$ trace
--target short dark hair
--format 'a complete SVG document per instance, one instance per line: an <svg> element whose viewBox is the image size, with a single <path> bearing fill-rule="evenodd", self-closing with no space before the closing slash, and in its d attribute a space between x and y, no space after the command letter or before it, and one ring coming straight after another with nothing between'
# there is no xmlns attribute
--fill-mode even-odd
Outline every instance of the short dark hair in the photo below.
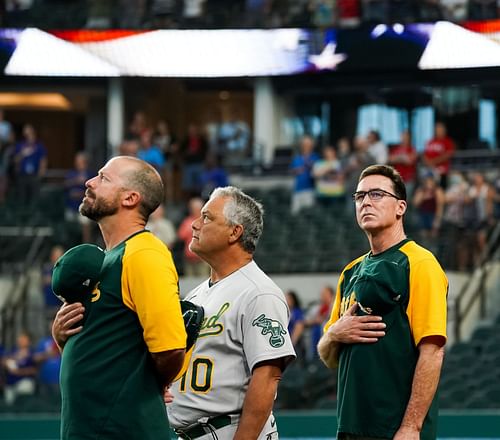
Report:
<svg viewBox="0 0 500 440"><path fill-rule="evenodd" d="M125 174L125 176L127 189L131 189L139 192L141 196L139 211L146 223L151 213L155 211L164 199L164 186L161 177L154 167L142 160L131 157L126 157L137 165Z"/></svg>
<svg viewBox="0 0 500 440"><path fill-rule="evenodd" d="M386 177L390 179L393 185L394 193L400 200L405 200L406 202L407 197L406 188L403 180L401 176L397 170L390 166L386 165L380 165L378 164L369 166L362 171L358 180L358 182L368 176L373 175L381 175Z"/></svg>

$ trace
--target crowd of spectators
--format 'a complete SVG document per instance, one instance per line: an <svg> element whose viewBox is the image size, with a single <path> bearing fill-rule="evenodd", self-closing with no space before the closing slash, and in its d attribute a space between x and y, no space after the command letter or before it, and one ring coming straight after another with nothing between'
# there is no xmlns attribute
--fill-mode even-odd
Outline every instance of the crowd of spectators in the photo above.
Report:
<svg viewBox="0 0 500 440"><path fill-rule="evenodd" d="M420 155L411 144L410 134L406 131L401 134L401 143L390 146L385 144L376 130L372 130L365 136L359 136L354 139L352 148L348 138L342 137L335 146L327 145L322 149L322 158L316 152L313 138L305 135L301 140L298 153L292 160L290 170L295 180L291 203L291 213L295 215L303 209L318 205L329 206L353 213L351 194L355 191L360 171L370 164L379 163L392 165L399 171L407 187L409 210L407 221L413 222L418 232L417 240L427 247L433 249L438 245L438 234L447 234L450 238L449 243L454 249L449 253L456 257L452 268L462 271L472 269L479 264L489 233L500 217L500 208L499 174L486 175L480 170L463 173L452 169L451 165L456 143L448 136L445 124L436 122L434 137L427 142L424 150Z"/></svg>
<svg viewBox="0 0 500 440"><path fill-rule="evenodd" d="M15 345L10 349L4 351L0 346L0 388L3 398L2 406L9 407L15 405L16 401L24 396L40 396L46 404L52 399L57 406L59 399L59 376L61 361L61 356L58 348L49 333L34 344L29 333L21 330L17 336Z"/></svg>
<svg viewBox="0 0 500 440"><path fill-rule="evenodd" d="M430 22L440 20L458 21L494 19L498 17L498 9L496 0L291 0L233 0L229 2L218 0L74 0L70 3L59 0L6 0L2 23L3 27L20 27L35 26L45 28L78 28L101 29L117 28L134 29L164 28L168 29L211 28L262 28L295 27L324 28L332 26L345 27L353 27L364 23L413 22Z"/></svg>

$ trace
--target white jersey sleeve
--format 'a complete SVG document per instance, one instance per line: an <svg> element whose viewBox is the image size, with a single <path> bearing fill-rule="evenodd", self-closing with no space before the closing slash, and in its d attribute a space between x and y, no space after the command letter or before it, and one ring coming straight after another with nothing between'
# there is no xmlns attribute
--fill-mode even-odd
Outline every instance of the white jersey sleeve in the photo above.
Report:
<svg viewBox="0 0 500 440"><path fill-rule="evenodd" d="M282 358L286 358L287 365L293 358L293 347L287 330L289 319L289 313L288 308L283 299L273 294L269 294L263 293L252 299L246 307L242 318L243 348L250 371L252 371L257 363L268 360Z"/></svg>

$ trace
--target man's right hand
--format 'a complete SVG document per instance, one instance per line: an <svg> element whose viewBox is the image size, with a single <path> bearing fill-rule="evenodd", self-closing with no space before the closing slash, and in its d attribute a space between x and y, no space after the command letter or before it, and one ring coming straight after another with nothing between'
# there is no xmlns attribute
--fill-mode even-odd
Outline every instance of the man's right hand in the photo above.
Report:
<svg viewBox="0 0 500 440"><path fill-rule="evenodd" d="M58 311L55 316L52 327L52 335L58 347L62 350L66 342L69 337L80 332L84 328L81 326L73 327L83 319L85 309L81 303L64 303Z"/></svg>
<svg viewBox="0 0 500 440"><path fill-rule="evenodd" d="M355 303L328 329L327 333L331 339L336 342L345 344L362 343L372 343L377 342L379 338L385 336L385 330L386 324L382 321L382 317L377 315L356 315L356 311L359 303Z"/></svg>

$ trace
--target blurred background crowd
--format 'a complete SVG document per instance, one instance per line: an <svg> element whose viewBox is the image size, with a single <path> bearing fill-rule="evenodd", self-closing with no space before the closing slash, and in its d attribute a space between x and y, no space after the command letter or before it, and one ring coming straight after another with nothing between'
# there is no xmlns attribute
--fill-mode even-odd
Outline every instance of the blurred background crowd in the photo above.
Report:
<svg viewBox="0 0 500 440"><path fill-rule="evenodd" d="M299 358L282 380L277 408L335 408L335 377L319 363L315 347L331 310L337 275L346 264L368 250L366 239L356 226L352 197L361 170L372 163L390 164L400 172L406 184L408 208L404 224L409 236L433 251L448 274L455 274L462 284L450 289L450 336L455 342L449 351L443 375L442 404L448 408L500 408L500 329L498 283L500 196L500 155L497 136L499 91L498 70L483 71L472 77L436 76L435 81L392 74L389 68L374 76L361 72L329 81L325 76L272 78L279 139L261 139L255 134L259 113L274 117L256 97L266 85L250 79L124 79L125 108L120 143L109 145L106 138L106 95L110 84L101 79L78 82L50 78L5 80L6 91L63 90L74 105L69 111L0 104L0 391L0 412L57 412L59 405L58 375L61 359L48 330L60 302L51 291L52 264L69 248L83 242L102 244L96 225L77 213L88 180L111 154L136 156L156 167L166 184L165 200L146 225L170 248L182 279L208 277L208 266L189 250L191 225L213 188L230 184L239 186L262 202L266 211L264 232L255 255L256 262L273 277L329 275L333 278L307 286L307 281L285 291L291 314L289 329ZM322 31L330 27L353 29L371 23L484 20L498 17L497 0L253 0L225 2L216 0L8 0L0 4L2 27L36 26L47 29L196 29L306 27ZM468 343L456 328L467 314L464 310L478 306L481 324ZM486 303L486 289L491 284L498 298ZM266 160L262 143L272 146Z"/></svg>
<svg viewBox="0 0 500 440"><path fill-rule="evenodd" d="M21 27L34 26L53 29L76 28L103 29L115 28L136 29L164 28L175 29L186 29L306 27L353 27L368 23L409 22L424 22L442 20L461 22L468 20L483 20L498 18L498 8L496 0L234 0L228 3L221 0L8 0L3 2L4 10L2 25L8 27Z"/></svg>

